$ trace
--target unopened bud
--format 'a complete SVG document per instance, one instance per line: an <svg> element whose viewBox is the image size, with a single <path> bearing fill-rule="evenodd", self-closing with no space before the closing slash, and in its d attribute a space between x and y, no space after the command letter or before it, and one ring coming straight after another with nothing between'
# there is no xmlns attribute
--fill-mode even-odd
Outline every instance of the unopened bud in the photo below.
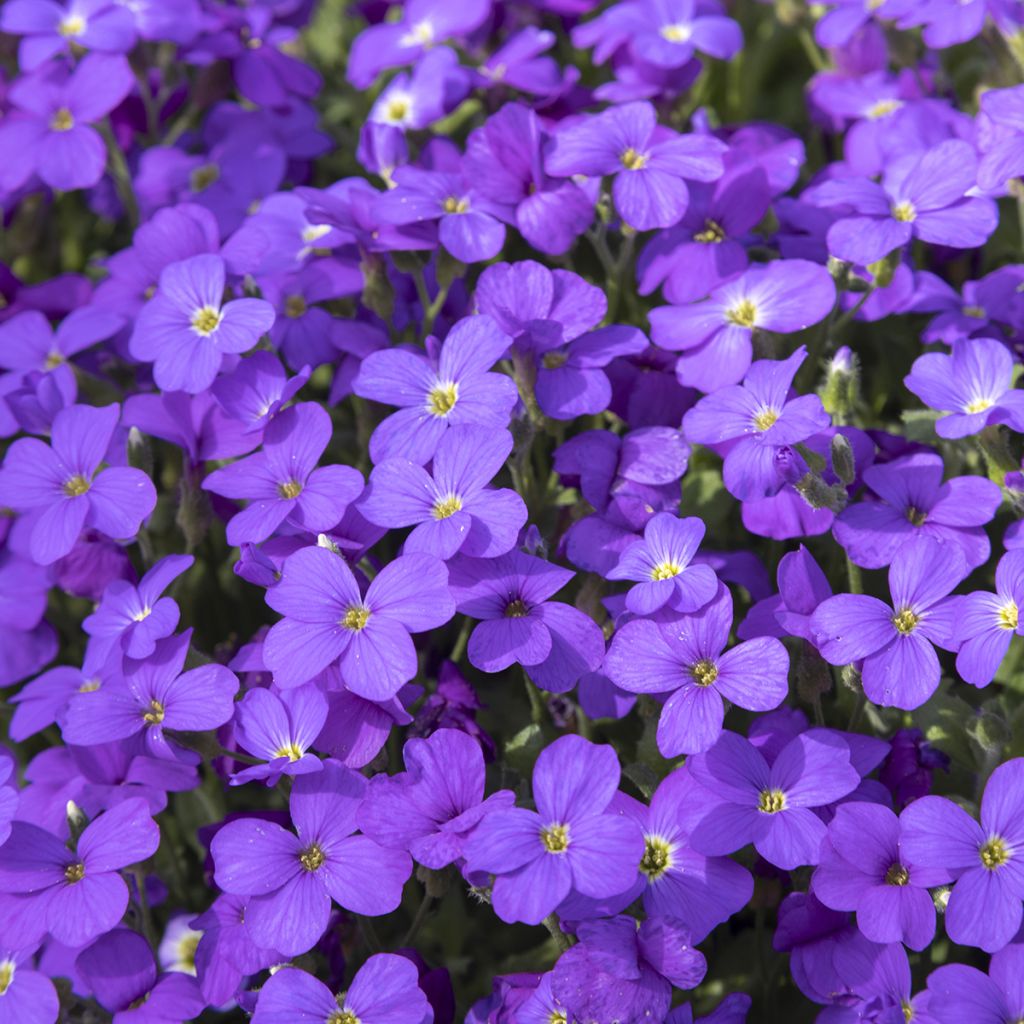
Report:
<svg viewBox="0 0 1024 1024"><path fill-rule="evenodd" d="M88 824L88 818L79 806L72 800L68 800L66 804L66 818L72 840L77 840Z"/></svg>
<svg viewBox="0 0 1024 1024"><path fill-rule="evenodd" d="M857 358L848 346L842 346L831 359L826 369L825 379L819 393L825 410L838 422L848 419L859 403L859 367Z"/></svg>
<svg viewBox="0 0 1024 1024"><path fill-rule="evenodd" d="M859 694L863 694L863 688L861 674L853 665L847 665L842 667L840 674L840 682L848 689Z"/></svg>
<svg viewBox="0 0 1024 1024"><path fill-rule="evenodd" d="M328 550L339 556L341 555L341 550L338 544L330 537L327 534L321 533L317 537L317 546Z"/></svg>
<svg viewBox="0 0 1024 1024"><path fill-rule="evenodd" d="M392 320L394 309L394 290L387 273L385 261L374 255L366 255L360 265L364 283L362 298L363 304L387 323ZM393 256L400 256L398 252Z"/></svg>
<svg viewBox="0 0 1024 1024"><path fill-rule="evenodd" d="M833 472L843 484L847 486L852 485L856 476L854 452L846 435L838 433L831 439L831 456Z"/></svg>
<svg viewBox="0 0 1024 1024"><path fill-rule="evenodd" d="M776 452L774 458L775 470L786 483L797 486L809 476L813 475L805 459L795 448L788 446L782 446Z"/></svg>
<svg viewBox="0 0 1024 1024"><path fill-rule="evenodd" d="M148 476L152 476L153 466L152 448L148 439L137 427L133 426L129 429L128 438L128 461L130 466L140 470Z"/></svg>

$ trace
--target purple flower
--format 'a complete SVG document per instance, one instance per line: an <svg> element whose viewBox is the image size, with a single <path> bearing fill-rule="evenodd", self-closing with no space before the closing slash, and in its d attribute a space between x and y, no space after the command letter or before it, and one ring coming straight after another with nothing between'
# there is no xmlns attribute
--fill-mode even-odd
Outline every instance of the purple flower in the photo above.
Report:
<svg viewBox="0 0 1024 1024"><path fill-rule="evenodd" d="M233 372L219 376L210 388L221 408L233 419L242 423L247 433L262 429L297 393L307 382L311 373L310 366L303 366L295 376L289 378L280 362L271 352L257 351L239 363Z"/></svg>
<svg viewBox="0 0 1024 1024"><path fill-rule="evenodd" d="M348 689L371 700L388 700L417 673L417 657L410 633L439 628L454 615L455 605L447 587L448 573L442 561L425 554L409 554L393 560L372 580L364 595L344 559L323 547L308 547L298 551L285 561L281 582L265 594L268 605L286 617L271 628L265 641L264 657L278 687L293 687L306 682L337 660Z"/></svg>
<svg viewBox="0 0 1024 1024"><path fill-rule="evenodd" d="M0 993L3 997L5 1019L20 1024L56 1024L60 1011L60 1002L52 981L43 971L34 969L32 955L24 950L8 949L6 944L0 947Z"/></svg>
<svg viewBox="0 0 1024 1024"><path fill-rule="evenodd" d="M31 71L50 58L77 49L123 54L131 49L135 41L135 22L132 12L113 0L68 0L64 4L50 0L10 0L0 14L0 31L23 37L19 46L18 62L23 71Z"/></svg>
<svg viewBox="0 0 1024 1024"><path fill-rule="evenodd" d="M942 482L944 466L941 456L931 452L919 452L882 464L869 467L863 471L864 483L882 500L858 502L847 507L836 520L832 532L854 563L865 568L881 568L891 563L896 553L915 537L944 541L962 551L969 568L973 569L988 560L990 549L989 540L983 528L995 515L1002 498L1000 488L990 480L976 476L961 476Z"/></svg>
<svg viewBox="0 0 1024 1024"><path fill-rule="evenodd" d="M951 414L938 418L935 431L943 438L958 438L976 434L991 423L1006 423L1015 431L1024 432L1024 392L1012 387L1014 359L1004 344L992 338L972 338L954 341L951 355L927 353L917 358L903 383L930 408Z"/></svg>
<svg viewBox="0 0 1024 1024"><path fill-rule="evenodd" d="M460 64L456 53L445 46L428 51L414 66L411 75L402 72L394 76L376 99L361 132L360 145L360 162L390 183L397 167L408 163L408 150L404 130L425 128L457 108L469 91L473 74Z"/></svg>
<svg viewBox="0 0 1024 1024"><path fill-rule="evenodd" d="M495 912L503 921L539 924L574 890L592 898L610 897L629 888L644 852L644 842L636 822L608 811L619 783L620 767L613 747L591 744L578 735L565 735L541 751L533 771L533 794L536 811L521 809L499 810L485 816L464 848L468 870L495 874L492 897Z"/></svg>
<svg viewBox="0 0 1024 1024"><path fill-rule="evenodd" d="M564 178L579 174L595 177L614 175L612 194L618 213L627 224L640 231L674 225L685 213L689 200L689 194L685 179L710 182L721 176L723 169L721 155L728 147L712 136L690 135L682 136L658 126L654 107L645 101L613 107L599 114L587 117L558 131L545 158L545 169L550 174Z"/></svg>
<svg viewBox="0 0 1024 1024"><path fill-rule="evenodd" d="M745 738L727 730L706 753L695 755L686 761L691 774L705 789L700 796L698 820L693 824L690 841L694 849L711 856L728 854L752 842L757 852L772 864L784 870L818 862L827 827L813 810L836 801L853 791L860 782L860 775L850 762L850 751L844 740L826 729L812 729L796 736L788 742L770 765L762 753Z"/></svg>
<svg viewBox="0 0 1024 1024"><path fill-rule="evenodd" d="M1010 180L1024 173L1024 87L1017 86L1006 89L989 89L980 97L979 134L978 142L981 155L978 170L978 185L985 190L1003 190Z"/></svg>
<svg viewBox="0 0 1024 1024"><path fill-rule="evenodd" d="M317 739L327 719L328 701L317 685L309 684L279 692L269 689L256 688L249 691L235 709L235 736L240 747L252 754L266 760L266 764L251 766L235 773L231 779L231 785L240 785L256 779L265 780L267 786L274 786L282 775L297 776L322 770L322 760L308 752Z"/></svg>
<svg viewBox="0 0 1024 1024"><path fill-rule="evenodd" d="M317 468L317 463L330 442L332 427L329 414L317 403L300 403L279 413L265 429L263 451L212 472L203 482L202 488L232 499L249 499L249 506L232 517L227 528L227 542L234 546L266 540L284 524L313 534L328 530L339 522L346 508L363 491L363 480L358 471L348 466L333 465Z"/></svg>
<svg viewBox="0 0 1024 1024"><path fill-rule="evenodd" d="M387 459L377 465L372 472L366 494L359 503L359 510L370 522L390 528L415 527L404 543L405 553L422 552L446 560L459 552L474 557L490 557L506 553L515 545L519 531L527 520L527 509L520 496L510 489L491 489L486 486L501 469L513 448L511 434L475 425L462 425L445 431L434 454L431 473L405 459Z"/></svg>
<svg viewBox="0 0 1024 1024"><path fill-rule="evenodd" d="M100 639L104 646L119 646L127 657L134 659L148 658L153 652L158 641L170 636L178 625L180 611L174 598L160 596L170 584L193 565L192 555L170 555L157 562L136 585L120 579L112 581L107 587L97 609L83 621L82 627L89 635Z"/></svg>
<svg viewBox="0 0 1024 1024"><path fill-rule="evenodd" d="M459 557L450 564L450 588L459 612L480 620L469 637L467 652L471 664L485 672L499 672L518 662L537 686L556 694L570 690L584 673L596 670L605 652L602 631L590 617L575 607L548 599L564 587L574 573L513 548L509 553L490 559Z"/></svg>
<svg viewBox="0 0 1024 1024"><path fill-rule="evenodd" d="M751 366L753 332L758 329L778 333L790 333L802 330L823 319L833 308L836 294L833 280L824 267L804 260L779 260L766 264L756 265L713 289L707 299L687 305L659 307L650 312L651 336L655 344L670 351L683 351L675 368L680 383L709 393L738 383Z"/></svg>
<svg viewBox="0 0 1024 1024"><path fill-rule="evenodd" d="M999 561L995 575L996 594L978 590L965 596L958 611L955 636L958 650L956 663L957 671L964 680L974 686L982 687L991 682L1010 645L1012 637L1024 631L1024 623L1019 622L1019 609L1024 603L1024 550L1016 549L1007 552Z"/></svg>
<svg viewBox="0 0 1024 1024"><path fill-rule="evenodd" d="M129 345L132 356L139 361L153 363L153 374L158 387L167 391L183 390L193 394L203 391L213 383L226 354L243 353L252 348L274 323L273 306L261 299L242 298L224 303L225 263L221 257L213 254L200 254L170 265L162 271L157 292L138 315Z"/></svg>
<svg viewBox="0 0 1024 1024"><path fill-rule="evenodd" d="M360 829L384 847L407 850L417 862L431 869L439 870L461 858L467 837L487 814L510 808L516 800L510 790L500 790L485 799L484 759L479 743L463 732L442 728L426 739L409 739L404 746L405 772L392 776L381 774L374 777L357 816Z"/></svg>
<svg viewBox="0 0 1024 1024"><path fill-rule="evenodd" d="M856 910L858 927L866 938L879 943L902 942L914 950L925 949L935 934L935 907L928 889L946 881L943 873L917 865L904 854L901 843L903 832L899 818L886 807L871 803L853 802L839 806L828 828L828 836L812 880L812 891L825 905L837 910Z"/></svg>
<svg viewBox="0 0 1024 1024"><path fill-rule="evenodd" d="M957 1024L970 1020L972 1024L1002 1024L1024 1018L1024 992L1020 981L1024 976L1024 947L1018 944L1011 944L995 952L990 961L988 975L973 967L959 964L946 964L933 971L929 976L927 992L931 997L927 1004L927 1011L937 1024Z"/></svg>
<svg viewBox="0 0 1024 1024"><path fill-rule="evenodd" d="M718 594L699 611L686 614L660 613L657 621L636 619L617 629L605 659L604 671L616 686L631 693L671 693L662 710L657 731L658 748L666 759L708 750L721 735L725 698L741 708L765 712L778 706L788 694L788 654L779 640L769 636L748 640L725 652L733 619L733 603L728 588L718 583Z"/></svg>
<svg viewBox="0 0 1024 1024"><path fill-rule="evenodd" d="M0 504L26 515L31 557L39 564L51 564L71 551L84 528L92 528L116 540L133 538L156 504L155 487L141 470L118 466L97 471L110 447L120 414L119 406L94 407L77 405L61 410L54 419L50 447L37 438L21 438L9 447L0 474Z"/></svg>
<svg viewBox="0 0 1024 1024"><path fill-rule="evenodd" d="M371 353L363 361L352 388L357 395L400 408L378 425L370 439L369 452L375 464L387 458L406 458L420 465L429 462L448 427L472 422L494 429L504 429L519 397L514 382L503 374L487 372L507 351L510 341L489 316L477 316L457 322L439 348L428 349L428 355L397 348Z"/></svg>
<svg viewBox="0 0 1024 1024"><path fill-rule="evenodd" d="M855 264L866 266L905 246L912 238L961 250L982 246L995 229L999 217L993 200L965 195L976 183L977 160L974 148L961 140L947 140L923 152L894 162L880 185L866 178L838 178L815 187L806 197L817 205L838 210L840 216L828 230L827 241L830 254Z"/></svg>
<svg viewBox="0 0 1024 1024"><path fill-rule="evenodd" d="M922 539L903 545L896 554L888 571L892 605L864 594L840 594L824 601L811 617L810 630L820 653L830 664L843 665L863 660L862 678L865 695L876 704L911 710L920 706L935 692L942 672L933 644L947 650L956 650L956 632L962 599L948 596L969 571L957 546L934 540Z"/></svg>
<svg viewBox="0 0 1024 1024"><path fill-rule="evenodd" d="M9 89L7 98L15 109L0 126L0 144L5 156L3 167L0 171L0 189L13 192L26 184L34 172L49 187L64 191L93 187L100 181L106 167L107 153L102 136L90 125L101 120L123 101L135 85L134 75L125 57L99 54L85 56L72 72L64 62L47 64L16 81ZM36 6L35 0L27 0L24 6Z"/></svg>
<svg viewBox="0 0 1024 1024"><path fill-rule="evenodd" d="M111 1013L116 1024L156 1024L193 1019L205 1010L206 1004L195 978L180 972L158 973L152 950L144 937L132 929L121 927L108 932L80 953L74 963L75 970L100 1005Z"/></svg>
<svg viewBox="0 0 1024 1024"><path fill-rule="evenodd" d="M705 533L705 524L697 517L680 518L667 511L655 515L646 523L643 539L638 539L624 551L616 566L607 574L609 579L640 581L626 594L626 607L637 615L649 615L666 606L677 612L693 612L707 604L718 591L718 581L713 570L705 564L690 564Z"/></svg>
<svg viewBox="0 0 1024 1024"><path fill-rule="evenodd" d="M812 639L810 619L817 607L834 594L826 576L807 549L801 544L797 551L787 553L779 562L777 573L779 593L755 603L737 631L739 638L745 640L758 636L796 636L808 641Z"/></svg>
<svg viewBox="0 0 1024 1024"><path fill-rule="evenodd" d="M793 379L808 353L802 345L788 359L780 361L759 360L749 368L742 385L730 385L704 397L683 418L683 430L689 442L715 445L733 441L724 458L723 479L728 491L743 502L775 495L787 482L778 471L777 454L782 448L801 442L829 426L829 418L817 395L808 395L788 398Z"/></svg>
<svg viewBox="0 0 1024 1024"><path fill-rule="evenodd" d="M143 734L146 751L152 757L175 760L177 747L169 743L165 730L202 731L218 728L232 717L238 684L236 676L223 665L207 664L182 673L192 637L191 629L181 634L157 641L152 654L144 660L125 659L123 680L113 679L95 692L77 693L70 701L62 722L62 733L67 743L83 745L99 744Z"/></svg>
<svg viewBox="0 0 1024 1024"><path fill-rule="evenodd" d="M252 1017L254 1024L293 1024L299 1018L322 1024L335 1019L356 1020L364 1024L431 1024L433 1015L425 993L420 989L417 967L405 956L383 953L370 956L356 973L344 995L335 996L328 987L309 974L290 966L278 971L261 987Z"/></svg>
<svg viewBox="0 0 1024 1024"><path fill-rule="evenodd" d="M288 805L295 834L273 822L254 818L245 818L227 823L214 836L211 846L217 884L227 893L250 897L245 908L245 923L255 944L293 957L307 951L317 942L327 926L333 900L351 912L374 917L395 910L400 903L403 886L412 869L407 853L385 848L356 832L356 812L365 795L366 779L337 762L326 761L322 771L295 779Z"/></svg>
<svg viewBox="0 0 1024 1024"><path fill-rule="evenodd" d="M55 940L76 949L117 925L128 907L129 891L118 870L150 858L159 846L160 832L144 800L132 798L124 801L86 825L73 851L62 840L38 826L20 821L15 822L7 842L0 846L0 892L18 894L29 905L41 928L46 930Z"/></svg>
<svg viewBox="0 0 1024 1024"><path fill-rule="evenodd" d="M1018 857L1024 846L1024 759L1016 758L998 766L989 778L981 803L980 825L959 806L940 796L925 796L913 802L902 814L902 850L913 864L939 872L947 882L954 882L945 913L946 932L954 942L994 952L1008 944L1021 926L1024 885Z"/></svg>

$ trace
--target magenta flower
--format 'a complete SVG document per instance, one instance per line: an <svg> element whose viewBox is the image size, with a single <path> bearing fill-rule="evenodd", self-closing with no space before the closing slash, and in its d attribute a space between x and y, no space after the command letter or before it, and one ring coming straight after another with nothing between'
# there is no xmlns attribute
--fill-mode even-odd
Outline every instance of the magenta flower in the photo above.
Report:
<svg viewBox="0 0 1024 1024"><path fill-rule="evenodd" d="M273 307L262 299L242 298L223 303L226 272L224 260L215 254L200 254L170 265L162 271L157 292L138 315L129 345L132 356L139 361L153 363L154 378L159 388L166 391L183 390L194 395L211 386L219 371L225 354L243 353L251 349L272 326L275 318Z"/></svg>
<svg viewBox="0 0 1024 1024"><path fill-rule="evenodd" d="M155 506L157 493L150 479L140 470L121 466L99 469L111 445L120 414L119 405L98 407L75 405L60 411L54 419L50 447L37 438L21 438L10 446L0 472L0 504L28 517L30 555L38 564L50 564L70 553L84 528L92 528L114 539L132 539Z"/></svg>
<svg viewBox="0 0 1024 1024"><path fill-rule="evenodd" d="M485 871L496 875L492 893L493 908L501 920L538 924L574 890L585 896L604 899L629 888L645 849L641 831L633 820L611 813L608 807L619 785L620 768L612 747L595 745L576 735L565 735L542 750L533 771L533 794L537 811L521 809L500 810L486 815L464 848L469 872Z"/></svg>
<svg viewBox="0 0 1024 1024"><path fill-rule="evenodd" d="M356 772L336 762L327 761L322 771L297 778L288 803L295 833L269 821L249 817L227 823L214 836L211 846L217 884L227 893L250 897L245 908L245 923L255 944L294 957L312 948L327 927L333 900L348 911L370 917L388 913L399 906L403 886L413 869L408 853L384 848L363 835L355 835L357 811L365 795L366 780Z"/></svg>
<svg viewBox="0 0 1024 1024"><path fill-rule="evenodd" d="M294 687L308 681L337 660L347 687L360 696L381 701L392 698L402 686L417 674L417 657L410 633L439 628L453 616L456 606L447 588L448 574L443 562L426 554L408 554L392 561L372 580L364 595L344 558L322 547L307 547L290 556L285 563L280 583L265 594L268 605L286 617L271 628L264 645L264 657L278 687Z"/></svg>

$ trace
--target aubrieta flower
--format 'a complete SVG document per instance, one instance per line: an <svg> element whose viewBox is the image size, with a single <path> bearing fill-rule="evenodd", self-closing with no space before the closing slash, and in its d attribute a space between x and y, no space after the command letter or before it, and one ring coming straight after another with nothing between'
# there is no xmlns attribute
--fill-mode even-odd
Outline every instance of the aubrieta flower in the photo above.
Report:
<svg viewBox="0 0 1024 1024"><path fill-rule="evenodd" d="M897 817L888 807L866 802L852 802L839 806L828 828L828 836L812 880L812 891L825 905L837 910L856 911L858 928L866 938L879 943L902 942L914 950L924 949L932 940L935 930L935 906L928 889L946 882L944 873L914 864L901 849L903 830Z"/></svg>
<svg viewBox="0 0 1024 1024"><path fill-rule="evenodd" d="M313 683L281 691L257 688L249 691L234 710L235 737L240 747L257 757L265 759L266 763L247 767L231 776L230 785L240 785L253 780L264 780L267 786L274 786L282 775L297 776L321 770L323 762L315 755L309 752L324 726L328 713L328 702L322 691Z"/></svg>
<svg viewBox="0 0 1024 1024"><path fill-rule="evenodd" d="M1006 89L989 89L980 97L979 136L978 142L981 153L978 169L978 186L987 191L1002 191L1010 181L1024 173L1024 87L1016 86Z"/></svg>
<svg viewBox="0 0 1024 1024"><path fill-rule="evenodd" d="M537 686L558 693L569 691L584 673L596 670L604 654L604 640L600 628L587 614L565 603L548 600L568 583L574 573L514 548L508 553L490 559L459 557L450 563L450 591L459 613L481 620L470 633L467 652L471 664L485 672L499 672L518 662Z"/></svg>
<svg viewBox="0 0 1024 1024"><path fill-rule="evenodd" d="M301 403L281 411L265 428L262 451L213 472L203 482L203 488L228 498L249 500L248 506L232 517L227 526L228 544L257 543L267 539L284 524L309 534L328 530L340 521L346 508L363 490L363 476L350 466L332 465L317 468L318 462L331 440L332 430L330 415L317 403Z"/></svg>
<svg viewBox="0 0 1024 1024"><path fill-rule="evenodd" d="M374 464L388 458L405 458L422 466L431 459L444 432L454 425L474 423L494 429L505 429L519 396L513 381L503 374L488 372L507 350L511 341L490 316L481 315L460 320L451 329L443 343L429 347L427 354L396 348L369 354L363 361L352 386L357 395L400 408L378 425L370 438L369 451Z"/></svg>
<svg viewBox="0 0 1024 1024"><path fill-rule="evenodd" d="M826 661L837 666L863 661L862 678L865 695L876 704L912 710L920 706L933 694L939 683L941 670L934 646L947 650L956 650L956 632L962 598L949 596L969 571L960 550L951 544L924 538L905 543L896 554L888 571L892 605L865 594L839 594L824 601L813 614L810 624L813 641Z"/></svg>
<svg viewBox="0 0 1024 1024"><path fill-rule="evenodd" d="M408 851L418 863L437 871L461 858L466 840L486 814L513 807L515 796L510 790L500 790L485 799L484 757L479 742L464 733L453 729L441 728L425 739L414 738L407 741L403 751L406 771L393 776L379 774L371 780L367 795L356 816L362 832L384 846Z"/></svg>
<svg viewBox="0 0 1024 1024"><path fill-rule="evenodd" d="M1024 634L1024 622L1020 622L1020 609L1024 602L1024 549L1009 550L1000 560L995 571L995 593L976 591L966 595L961 602L957 615L955 638L958 649L956 667L962 679L974 686L983 687L991 682L1008 650L1013 636Z"/></svg>
<svg viewBox="0 0 1024 1024"><path fill-rule="evenodd" d="M135 586L122 578L108 584L97 609L83 620L82 627L87 634L100 640L101 648L119 646L126 656L133 659L144 659L152 655L157 642L171 635L178 625L180 610L174 598L161 596L170 584L193 565L194 559L191 555L169 555L157 562Z"/></svg>
<svg viewBox="0 0 1024 1024"><path fill-rule="evenodd" d="M420 987L416 965L404 956L382 953L369 957L356 973L346 991L336 996L328 987L311 975L294 967L287 966L273 974L261 988L252 1017L254 1024L292 1024L299 1015L310 1024L330 1024L357 1021L361 1024L431 1024L434 1018L427 996Z"/></svg>
<svg viewBox="0 0 1024 1024"><path fill-rule="evenodd" d="M579 174L595 177L614 175L612 194L617 212L630 227L640 230L672 226L685 212L690 197L685 179L711 182L721 176L723 169L721 155L728 147L710 135L679 135L657 125L657 115L651 103L637 102L610 108L602 113L586 117L555 133L552 146L545 156L545 169L550 174L564 178Z"/></svg>
<svg viewBox="0 0 1024 1024"><path fill-rule="evenodd" d="M191 394L202 392L214 382L226 355L248 352L273 325L275 317L273 307L263 299L243 298L224 302L226 267L223 258L214 254L200 254L170 265L162 271L156 293L138 315L129 345L132 356L139 361L152 363L154 379L161 389L167 391L183 390Z"/></svg>
<svg viewBox="0 0 1024 1024"><path fill-rule="evenodd" d="M267 604L286 618L272 626L264 645L264 658L278 687L295 687L312 679L335 661L339 664L346 686L357 694L372 700L388 700L417 673L417 657L410 633L438 628L451 618L456 608L448 589L448 573L443 562L427 554L407 554L392 561L377 574L363 595L354 575L342 557L323 547L306 547L294 553L285 562L280 583L266 592Z"/></svg>
<svg viewBox="0 0 1024 1024"><path fill-rule="evenodd" d="M971 338L954 341L951 354L926 353L915 360L910 374L904 378L904 384L928 406L946 414L938 419L935 428L940 437L957 438L974 435L992 423L1005 423L1015 431L1024 432L1024 391L1012 387L1014 359L1005 344L991 338Z"/></svg>
<svg viewBox="0 0 1024 1024"><path fill-rule="evenodd" d="M943 482L944 464L940 455L930 452L919 452L882 464L869 467L863 471L863 483L881 499L857 502L845 508L834 523L833 534L854 563L864 568L882 568L891 563L896 554L916 538L930 538L960 549L970 570L982 564L989 558L990 546L984 527L994 516L1002 500L1000 488L990 480L977 476L959 476Z"/></svg>
<svg viewBox="0 0 1024 1024"><path fill-rule="evenodd" d="M34 968L32 950L12 949L6 943L0 947L0 994L4 1001L4 1012L7 1019L28 1024L53 1024L57 1021L60 1010L60 1001L52 981L43 971Z"/></svg>
<svg viewBox="0 0 1024 1024"><path fill-rule="evenodd" d="M201 731L218 728L232 717L239 680L228 668L217 664L208 664L183 672L193 632L190 628L181 634L157 641L152 654L143 660L125 659L123 680L114 679L94 692L81 692L73 696L61 722L62 734L68 743L83 745L101 744L142 734L146 752L153 757L174 761L180 748L170 742L164 730Z"/></svg>
<svg viewBox="0 0 1024 1024"><path fill-rule="evenodd" d="M1021 989L1021 979L1024 975L1024 947L1018 944L1011 944L995 952L990 961L987 975L976 968L961 964L945 964L932 971L928 979L927 993L931 996L927 1004L927 1013L939 1024L958 1024L969 1019L973 1024L1002 1024L1024 1018L1024 993Z"/></svg>
<svg viewBox="0 0 1024 1024"><path fill-rule="evenodd" d="M860 775L850 762L850 749L841 737L826 729L812 729L797 735L784 746L770 765L763 753L743 737L726 730L708 751L689 758L686 766L703 789L695 808L697 819L691 828L690 843L697 850L711 856L731 853L752 842L756 850L773 865L784 870L818 863L826 826L814 810L838 800L852 792L860 784Z"/></svg>
<svg viewBox="0 0 1024 1024"><path fill-rule="evenodd" d="M998 766L989 778L981 801L980 824L958 805L941 796L925 796L911 803L901 814L902 850L912 863L942 874L944 882L954 882L945 911L946 932L954 942L994 952L1007 945L1021 927L1024 880L1020 874L1019 858L1024 848L1024 759L1016 758Z"/></svg>
<svg viewBox="0 0 1024 1024"><path fill-rule="evenodd" d="M715 595L718 589L717 577L709 565L690 564L706 531L703 521L695 517L681 518L663 511L651 517L644 529L643 538L637 540L624 551L616 566L607 574L609 579L639 581L626 593L626 607L637 615L649 615L666 606L677 612L693 612L707 604Z"/></svg>
<svg viewBox="0 0 1024 1024"><path fill-rule="evenodd" d="M491 900L496 914L504 921L539 924L574 890L587 897L606 898L628 889L644 852L644 842L637 824L608 810L621 778L618 759L612 747L595 745L576 735L564 735L541 751L533 770L533 794L536 811L519 808L495 811L484 817L464 848L468 871L495 874Z"/></svg>
<svg viewBox="0 0 1024 1024"><path fill-rule="evenodd" d="M65 4L50 0L10 0L0 13L0 31L23 37L19 45L18 61L22 71L31 71L54 56L77 49L111 53L124 53L130 50L135 41L135 22L132 11L112 0L66 0Z"/></svg>
<svg viewBox="0 0 1024 1024"><path fill-rule="evenodd" d="M13 824L10 837L0 848L0 892L16 894L31 908L41 927L55 939L75 950L118 924L128 906L129 890L119 871L127 866L147 860L158 848L161 834L144 800L130 797L88 823L72 850L63 840L34 824L18 821Z"/></svg>
<svg viewBox="0 0 1024 1024"><path fill-rule="evenodd" d="M63 61L46 64L11 84L6 97L14 108L0 126L0 144L5 156L0 175L0 188L11 192L25 185L34 172L49 187L65 191L92 187L100 181L106 167L107 153L103 138L92 125L105 117L126 98L135 85L135 79L127 60L122 56L91 54L82 59L72 71Z"/></svg>
<svg viewBox="0 0 1024 1024"><path fill-rule="evenodd" d="M835 305L835 285L826 268L805 260L787 259L753 266L712 290L708 298L687 305L659 307L650 311L651 337L654 343L664 349L682 352L675 367L680 383L708 393L739 383L749 371L753 354L752 337L755 329L784 334L802 330L825 318Z"/></svg>
<svg viewBox="0 0 1024 1024"><path fill-rule="evenodd" d="M817 607L834 594L825 574L805 546L801 545L798 549L783 556L779 563L777 573L778 593L755 603L737 630L738 638L745 640L758 636L796 636L808 641L812 639L810 620Z"/></svg>
<svg viewBox="0 0 1024 1024"><path fill-rule="evenodd" d="M390 528L415 527L404 542L405 553L421 552L446 560L459 552L474 557L493 557L511 550L528 515L522 498L512 490L487 486L504 465L513 448L512 434L475 425L460 425L445 432L436 449L430 473L406 459L385 459L373 469L366 493L357 508L371 523Z"/></svg>
<svg viewBox="0 0 1024 1024"><path fill-rule="evenodd" d="M751 365L741 385L727 386L701 399L683 418L683 431L690 442L713 445L732 441L724 457L723 480L728 491L742 501L772 496L787 482L778 470L776 456L780 449L803 441L829 426L829 417L816 394L788 398L792 382L808 353L802 345L788 359L779 361L760 360Z"/></svg>
<svg viewBox="0 0 1024 1024"><path fill-rule="evenodd" d="M657 733L658 748L666 758L708 750L722 733L725 698L741 708L763 712L777 707L787 696L789 658L780 640L770 636L746 641L725 652L733 619L733 604L728 588L719 583L717 595L698 611L681 614L661 612L655 620L635 619L616 630L604 662L604 671L616 686L629 692L671 694L661 711Z"/></svg>
<svg viewBox="0 0 1024 1024"><path fill-rule="evenodd" d="M10 445L0 472L0 504L25 515L31 556L38 564L49 565L71 552L84 527L94 529L114 539L133 539L156 504L156 491L149 477L138 469L121 466L98 469L109 450L120 415L119 405L100 407L76 405L61 410L54 419L50 446L36 438L21 438Z"/></svg>
<svg viewBox="0 0 1024 1024"><path fill-rule="evenodd" d="M231 418L244 424L246 432L260 431L288 403L307 382L311 373L310 366L303 366L294 376L289 377L279 361L271 352L257 351L241 361L232 373L219 375L211 387L211 391L220 406Z"/></svg>
<svg viewBox="0 0 1024 1024"><path fill-rule="evenodd" d="M356 814L365 795L366 779L338 762L326 761L322 771L296 778L288 805L295 833L273 822L255 818L243 818L228 823L218 830L211 843L216 882L225 892L249 897L245 910L245 924L257 945L294 957L305 952L317 942L327 926L333 900L353 913L376 917L396 909L413 865L405 851L387 849L356 832Z"/></svg>

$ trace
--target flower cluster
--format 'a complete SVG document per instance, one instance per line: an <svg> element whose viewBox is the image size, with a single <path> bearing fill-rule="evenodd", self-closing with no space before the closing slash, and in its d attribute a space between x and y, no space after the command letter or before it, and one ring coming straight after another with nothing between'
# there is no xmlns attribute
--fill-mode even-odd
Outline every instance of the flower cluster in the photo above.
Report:
<svg viewBox="0 0 1024 1024"><path fill-rule="evenodd" d="M0 748L0 1024L170 1024L250 1018L264 1024L735 1024L779 1020L847 1024L1019 1024L1024 1018L1024 462L1024 6L1017 0L5 0L0 12Z"/></svg>

